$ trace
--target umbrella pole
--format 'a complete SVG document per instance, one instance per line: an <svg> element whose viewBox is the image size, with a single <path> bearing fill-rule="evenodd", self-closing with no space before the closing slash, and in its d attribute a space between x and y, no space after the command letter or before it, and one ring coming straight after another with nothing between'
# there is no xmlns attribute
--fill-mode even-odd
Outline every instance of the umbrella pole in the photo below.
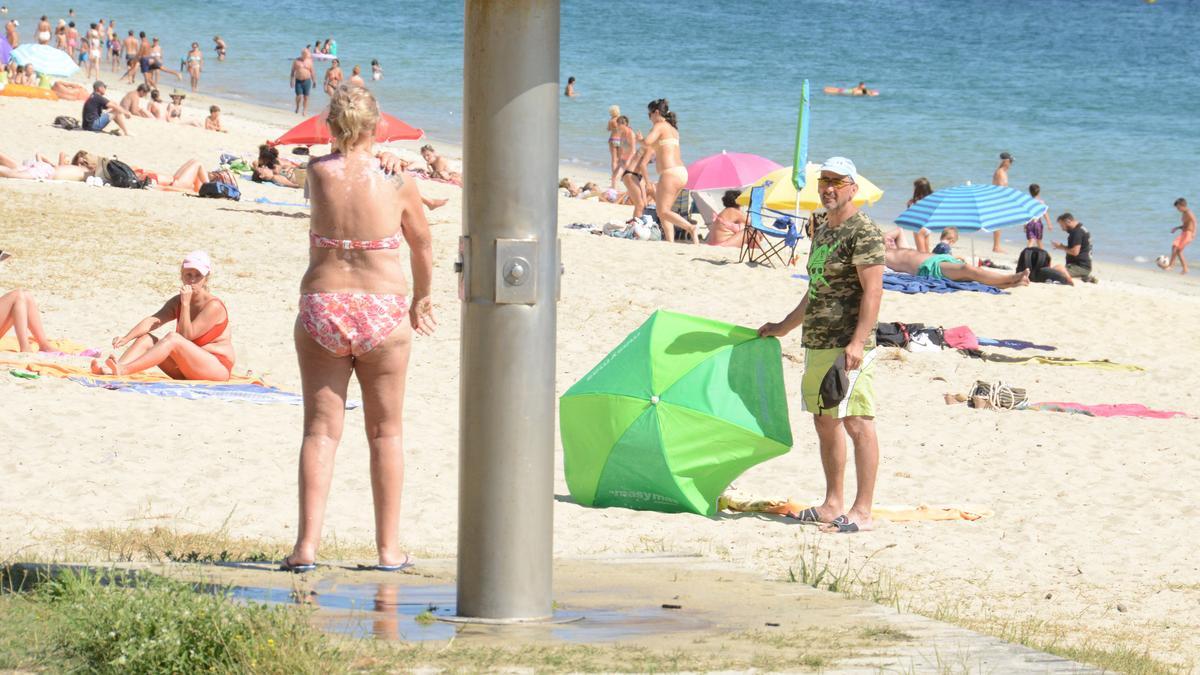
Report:
<svg viewBox="0 0 1200 675"><path fill-rule="evenodd" d="M462 250L462 297L457 615L471 619L510 621L549 619L553 615L551 591L555 430L556 302L560 276L557 219L560 0L466 0L464 40L464 198Z"/></svg>

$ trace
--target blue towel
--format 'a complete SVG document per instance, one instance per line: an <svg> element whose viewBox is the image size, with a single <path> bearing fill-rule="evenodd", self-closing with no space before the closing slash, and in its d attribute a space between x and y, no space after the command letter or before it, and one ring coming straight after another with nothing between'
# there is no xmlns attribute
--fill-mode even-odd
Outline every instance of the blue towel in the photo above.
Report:
<svg viewBox="0 0 1200 675"><path fill-rule="evenodd" d="M883 289L902 292L908 294L916 294L929 292L936 293L948 293L960 291L971 291L995 294L1003 294L1002 290L977 282L968 282L956 281L946 278L936 279L901 273L885 273L883 280Z"/></svg>
<svg viewBox="0 0 1200 675"><path fill-rule="evenodd" d="M112 390L147 394L166 397L182 398L191 400L212 399L231 401L242 401L260 404L277 404L300 405L304 402L301 395L266 386L254 384L199 384L184 382L134 382L112 381L80 376L73 376L69 379L85 386L103 388ZM360 401L347 399L346 409L355 409L361 405Z"/></svg>
<svg viewBox="0 0 1200 675"><path fill-rule="evenodd" d="M1035 344L1024 340L1004 339L996 339L981 337L977 337L978 341L981 346L995 346L1018 350L1032 349L1046 351L1055 351L1057 347Z"/></svg>
<svg viewBox="0 0 1200 675"><path fill-rule="evenodd" d="M282 206L305 208L310 208L310 206L306 204L285 202L272 200L265 197L261 197L254 199L255 203Z"/></svg>

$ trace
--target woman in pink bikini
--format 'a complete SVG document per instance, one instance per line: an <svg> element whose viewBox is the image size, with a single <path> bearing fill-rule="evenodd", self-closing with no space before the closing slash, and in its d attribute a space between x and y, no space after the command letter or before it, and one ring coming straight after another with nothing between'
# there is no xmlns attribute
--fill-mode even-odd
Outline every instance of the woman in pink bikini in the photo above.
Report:
<svg viewBox="0 0 1200 675"><path fill-rule="evenodd" d="M403 479L402 406L413 334L430 335L435 327L431 299L432 255L430 235L416 182L399 173L387 175L371 151L379 113L376 100L367 89L345 83L332 91L327 121L334 138L334 153L311 161L307 180L311 199L310 264L302 280L298 316L294 331L304 399L304 429L300 457L299 500L300 519L296 543L280 569L300 573L314 569L338 443L342 434L347 386L352 373L359 377L369 446L378 564L371 568L393 572L411 565L400 545L399 517ZM408 246L413 279L412 297L400 263L402 239Z"/></svg>
<svg viewBox="0 0 1200 675"><path fill-rule="evenodd" d="M181 266L180 276L183 283L179 294L172 297L154 314L143 319L126 334L113 340L114 349L133 343L119 358L111 353L103 363L94 358L90 369L97 374L120 375L139 372L156 366L173 379L228 381L235 359L228 313L223 302L212 294L207 285L213 264L205 251L194 251L186 256ZM176 322L175 330L158 339L150 332L172 321Z"/></svg>

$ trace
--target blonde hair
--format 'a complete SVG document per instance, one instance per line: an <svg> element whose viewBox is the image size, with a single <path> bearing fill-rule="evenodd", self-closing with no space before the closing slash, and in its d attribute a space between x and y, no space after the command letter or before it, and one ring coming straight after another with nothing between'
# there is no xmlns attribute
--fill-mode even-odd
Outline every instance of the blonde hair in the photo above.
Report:
<svg viewBox="0 0 1200 675"><path fill-rule="evenodd" d="M608 110L610 117L616 117L620 115L620 109L618 105L611 105Z"/></svg>
<svg viewBox="0 0 1200 675"><path fill-rule="evenodd" d="M373 135L380 117L380 113L376 99L366 88L352 84L341 84L333 93L330 100L327 122L335 141L335 146L343 152L347 150L353 142L365 134Z"/></svg>

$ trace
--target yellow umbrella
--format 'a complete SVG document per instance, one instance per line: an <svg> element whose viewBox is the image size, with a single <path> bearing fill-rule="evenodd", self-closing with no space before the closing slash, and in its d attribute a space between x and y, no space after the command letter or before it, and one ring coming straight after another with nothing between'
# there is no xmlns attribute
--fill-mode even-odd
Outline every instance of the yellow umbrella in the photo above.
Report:
<svg viewBox="0 0 1200 675"><path fill-rule="evenodd" d="M791 180L792 167L788 166L773 171L746 188L736 202L741 205L749 205L750 188L762 185L769 180L773 183L765 191L765 207L773 210L790 212L797 209L797 192ZM816 189L820 171L820 165L809 162L806 166L806 184L799 194L798 206L800 210L811 211L823 208ZM853 200L856 205L873 204L883 196L883 191L860 174L857 179L858 191Z"/></svg>

